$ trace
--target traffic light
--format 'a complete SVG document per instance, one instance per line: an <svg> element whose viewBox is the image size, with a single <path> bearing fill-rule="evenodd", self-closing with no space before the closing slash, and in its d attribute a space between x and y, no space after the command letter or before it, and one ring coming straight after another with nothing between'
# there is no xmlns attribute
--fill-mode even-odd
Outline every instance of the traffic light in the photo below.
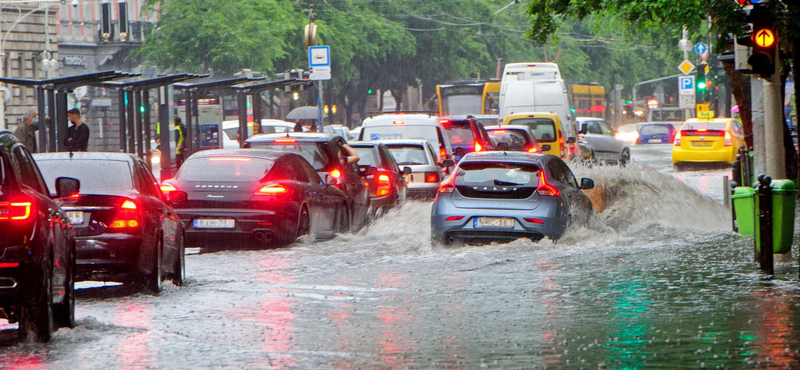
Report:
<svg viewBox="0 0 800 370"><path fill-rule="evenodd" d="M705 94L708 90L708 86L705 73L707 64L703 63L697 66L695 80L696 92L696 96L697 102L704 102Z"/></svg>
<svg viewBox="0 0 800 370"><path fill-rule="evenodd" d="M372 89L368 89L367 93L368 95L372 95L373 94L373 90Z"/></svg>
<svg viewBox="0 0 800 370"><path fill-rule="evenodd" d="M140 113L144 114L146 111L146 106L144 105L140 105L139 109Z"/></svg>
<svg viewBox="0 0 800 370"><path fill-rule="evenodd" d="M778 41L778 35L775 26L775 19L768 7L764 4L755 4L747 17L747 22L752 24L752 31L736 41L740 44L746 45L752 48L752 54L748 59L748 63L752 74L758 74L764 77L771 77L775 70L774 63Z"/></svg>

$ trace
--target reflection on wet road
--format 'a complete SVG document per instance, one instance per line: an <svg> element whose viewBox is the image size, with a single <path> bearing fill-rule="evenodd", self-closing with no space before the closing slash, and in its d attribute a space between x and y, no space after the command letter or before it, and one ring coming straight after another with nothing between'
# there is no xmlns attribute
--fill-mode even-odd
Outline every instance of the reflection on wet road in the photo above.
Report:
<svg viewBox="0 0 800 370"><path fill-rule="evenodd" d="M751 261L750 240L728 233L728 212L720 205L722 177L728 170L672 172L668 146L634 148L633 158L643 159L623 169L610 166L576 170L578 176L594 177L603 206L591 228L571 230L559 243L522 241L476 247L433 249L429 243L429 204L411 203L393 211L357 235L345 235L331 241L298 243L289 248L265 251L227 251L187 256L188 285L180 288L169 286L158 296L126 292L123 287L89 288L78 297L78 328L60 330L48 345L15 343L12 326L0 326L0 368L69 368L186 369L209 368L279 369L424 368L648 368L800 368L800 293L795 262L778 263L776 280L764 281Z"/></svg>

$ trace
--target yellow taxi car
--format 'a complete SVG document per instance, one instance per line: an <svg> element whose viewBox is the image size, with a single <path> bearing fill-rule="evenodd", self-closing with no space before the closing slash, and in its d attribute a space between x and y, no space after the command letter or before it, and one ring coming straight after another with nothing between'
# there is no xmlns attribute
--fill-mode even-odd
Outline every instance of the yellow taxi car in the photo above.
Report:
<svg viewBox="0 0 800 370"><path fill-rule="evenodd" d="M539 145L543 148L542 154L552 154L566 160L574 157L577 146L574 134L565 130L568 129L567 125L562 125L558 115L553 113L526 112L528 113L513 113L504 117L502 125L522 125L527 126Z"/></svg>
<svg viewBox="0 0 800 370"><path fill-rule="evenodd" d="M676 168L682 163L691 162L712 162L731 163L735 161L735 157L741 144L745 144L744 131L738 120L730 118L718 118L709 120L695 119L689 119L682 125L674 140L672 154L672 161Z"/></svg>

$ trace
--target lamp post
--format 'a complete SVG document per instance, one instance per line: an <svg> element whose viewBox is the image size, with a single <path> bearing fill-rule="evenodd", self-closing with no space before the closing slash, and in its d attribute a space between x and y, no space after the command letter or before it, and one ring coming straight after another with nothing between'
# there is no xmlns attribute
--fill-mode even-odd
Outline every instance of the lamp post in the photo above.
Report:
<svg viewBox="0 0 800 370"><path fill-rule="evenodd" d="M27 17L34 13L43 9L48 10L45 15L46 29L45 31L47 35L49 26L47 18L49 13L49 6L53 4L65 3L65 0L19 0L15 1L8 0L4 1L0 1L0 19L2 15L3 8L7 5L13 5L17 8L19 16L6 31L0 30L0 77L5 77L5 63L6 61L5 46L7 39L14 27ZM5 98L6 88L0 88L0 123L5 124ZM24 14L19 6L21 4L37 4L38 7ZM43 67L52 68L52 62L43 60ZM49 36L45 37L46 48L49 52ZM51 73L48 71L48 79Z"/></svg>

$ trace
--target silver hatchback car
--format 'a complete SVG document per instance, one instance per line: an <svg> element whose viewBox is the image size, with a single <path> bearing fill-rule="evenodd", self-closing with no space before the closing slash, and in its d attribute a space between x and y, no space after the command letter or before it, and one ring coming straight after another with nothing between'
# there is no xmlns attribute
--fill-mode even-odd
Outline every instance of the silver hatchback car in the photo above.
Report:
<svg viewBox="0 0 800 370"><path fill-rule="evenodd" d="M521 238L537 240L547 237L557 241L571 223L587 224L594 213L591 201L581 190L594 188L594 181L584 177L579 185L571 171L561 158L551 155L532 154L521 152L474 152L465 156L459 163L451 176L441 183L432 206L432 244L450 244L457 240L467 242L510 241Z"/></svg>

